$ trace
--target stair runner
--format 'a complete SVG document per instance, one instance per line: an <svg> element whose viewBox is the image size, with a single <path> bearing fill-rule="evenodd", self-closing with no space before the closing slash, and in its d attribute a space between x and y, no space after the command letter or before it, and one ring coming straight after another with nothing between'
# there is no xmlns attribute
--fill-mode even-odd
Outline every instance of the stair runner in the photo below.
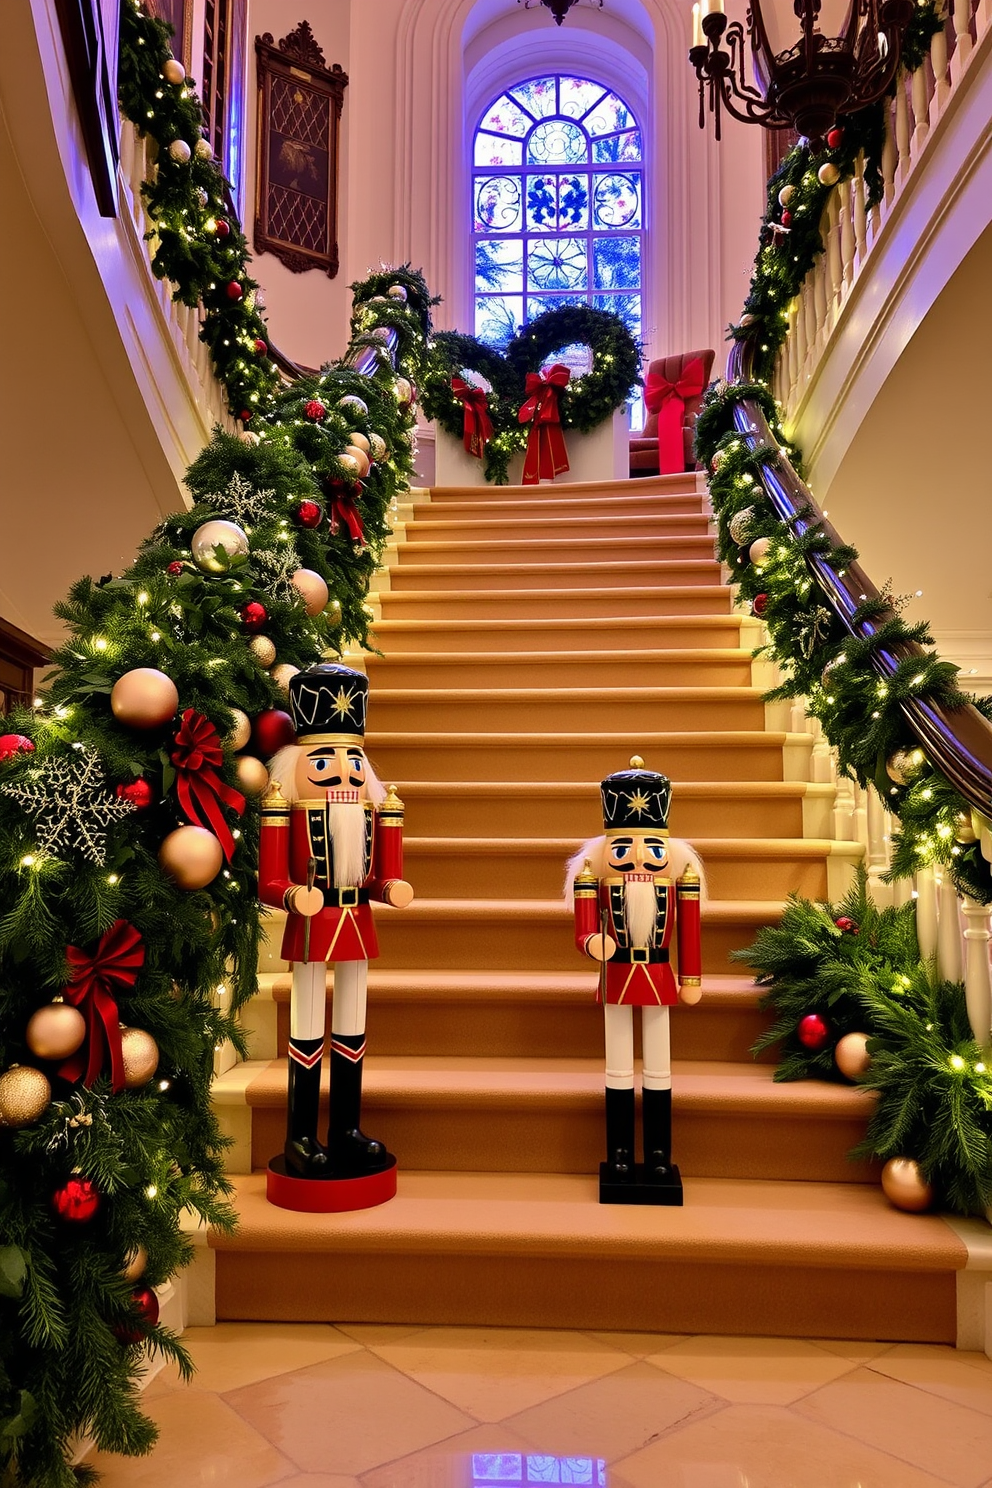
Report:
<svg viewBox="0 0 992 1488"><path fill-rule="evenodd" d="M289 973L278 960L282 916L272 916L260 996L249 1012L254 1058L218 1078L214 1097L233 1144L230 1163L242 1225L234 1236L212 1236L218 1318L588 1327L953 1342L956 1274L967 1261L965 1246L939 1217L902 1215L886 1205L871 1167L845 1157L864 1130L868 1097L854 1088L816 1082L780 1086L748 1050L763 1023L754 986L727 957L778 915L789 890L826 897L861 851L830 838L832 787L809 783L810 738L781 730L752 681L751 641L715 558L703 484L690 475L601 486L439 490L409 510L384 592L370 675L368 754L383 781L396 783L406 804L407 873L418 895L409 910L378 913L381 959L372 969L363 1125L399 1155L399 1195L383 1208L331 1217L286 1212L265 1203L264 1168L284 1137ZM596 1175L604 1144L602 1014L594 1001L595 973L577 954L560 892L565 858L601 827L597 782L636 753L674 779L671 830L695 844L708 868L709 898L703 910L703 1002L673 1010L674 1150L686 1188L684 1209L599 1206Z"/></svg>

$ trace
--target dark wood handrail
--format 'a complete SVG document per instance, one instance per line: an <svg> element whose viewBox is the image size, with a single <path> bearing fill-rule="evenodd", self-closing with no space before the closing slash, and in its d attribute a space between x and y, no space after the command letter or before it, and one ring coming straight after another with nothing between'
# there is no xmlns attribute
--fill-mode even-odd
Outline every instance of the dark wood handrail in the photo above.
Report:
<svg viewBox="0 0 992 1488"><path fill-rule="evenodd" d="M929 761L944 774L965 800L987 818L992 816L992 724L970 704L948 709L923 698L909 698L899 704ZM810 491L780 449L760 406L753 399L741 398L732 410L735 429L751 450L772 450L772 456L763 458L762 474L766 492L780 518L799 535L815 525L821 529L834 549L845 546L839 534L823 514ZM869 619L857 618L857 612L865 602L883 598L858 562L848 564L842 574L830 566L823 555L811 554L807 560L829 605L853 637L869 638L896 615L891 607ZM927 658L928 653L915 642L899 642L872 653L872 664L884 680L893 677L899 663L909 658ZM728 357L728 382L753 380L753 344L745 340L734 344Z"/></svg>

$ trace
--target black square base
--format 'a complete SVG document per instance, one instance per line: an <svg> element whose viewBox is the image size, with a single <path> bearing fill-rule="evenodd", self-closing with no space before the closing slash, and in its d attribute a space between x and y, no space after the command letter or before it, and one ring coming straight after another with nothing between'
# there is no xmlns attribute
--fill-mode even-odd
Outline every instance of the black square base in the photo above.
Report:
<svg viewBox="0 0 992 1488"><path fill-rule="evenodd" d="M609 1176L606 1162L600 1165L599 1200L600 1204L621 1204L654 1205L683 1207L683 1191L679 1168L673 1165L668 1176L662 1181L652 1174L646 1175L644 1163L634 1164L634 1174L632 1180L620 1181Z"/></svg>

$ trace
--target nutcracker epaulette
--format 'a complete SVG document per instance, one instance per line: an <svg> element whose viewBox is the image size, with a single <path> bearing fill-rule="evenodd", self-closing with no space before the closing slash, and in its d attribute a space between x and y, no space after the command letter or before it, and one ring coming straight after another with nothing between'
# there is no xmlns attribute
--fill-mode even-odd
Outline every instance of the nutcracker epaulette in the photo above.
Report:
<svg viewBox="0 0 992 1488"><path fill-rule="evenodd" d="M700 876L693 866L689 863L677 881L677 893L680 898L692 897L699 898L701 886Z"/></svg>
<svg viewBox="0 0 992 1488"><path fill-rule="evenodd" d="M592 871L590 862L587 858L583 864L582 870L575 877L573 888L576 897L596 897L598 893L598 882Z"/></svg>
<svg viewBox="0 0 992 1488"><path fill-rule="evenodd" d="M269 825L273 825L278 818L288 822L289 817L289 805L284 796L279 782L272 779L262 799L262 812Z"/></svg>
<svg viewBox="0 0 992 1488"><path fill-rule="evenodd" d="M385 797L376 810L382 827L395 827L403 824L405 806L403 802L399 797L395 785L390 785Z"/></svg>

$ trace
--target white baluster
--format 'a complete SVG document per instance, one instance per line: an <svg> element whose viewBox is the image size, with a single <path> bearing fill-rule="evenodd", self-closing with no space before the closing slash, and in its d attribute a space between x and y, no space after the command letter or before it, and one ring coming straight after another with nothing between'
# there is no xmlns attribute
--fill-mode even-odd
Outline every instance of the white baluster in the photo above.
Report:
<svg viewBox="0 0 992 1488"><path fill-rule="evenodd" d="M857 266L859 269L867 251L867 224L865 183L862 171L863 156L853 179L853 222L857 260Z"/></svg>
<svg viewBox="0 0 992 1488"><path fill-rule="evenodd" d="M925 63L911 74L912 84L912 109L914 124L911 149L914 159L922 147L929 129L929 106L927 69Z"/></svg>
<svg viewBox="0 0 992 1488"><path fill-rule="evenodd" d="M841 193L835 190L828 199L826 250L826 290L828 297L828 333L833 329L841 304L843 284L843 268L840 233L842 198Z"/></svg>
<svg viewBox="0 0 992 1488"><path fill-rule="evenodd" d="M827 253L817 259L813 272L813 286L816 333L815 352L819 355L826 341L828 326Z"/></svg>
<svg viewBox="0 0 992 1488"><path fill-rule="evenodd" d="M862 845L867 852L869 841L868 812L868 804L869 794L866 788L854 781L855 805L852 826L854 835L853 839Z"/></svg>
<svg viewBox="0 0 992 1488"><path fill-rule="evenodd" d="M887 813L881 799L875 791L870 791L867 798L867 834L866 863L869 889L875 902L881 907L887 907L892 902L892 888L883 880L888 868Z"/></svg>
<svg viewBox="0 0 992 1488"><path fill-rule="evenodd" d="M913 880L909 877L903 877L892 881L893 897L892 902L894 906L900 907L910 901L913 896Z"/></svg>
<svg viewBox="0 0 992 1488"><path fill-rule="evenodd" d="M939 884L938 947L938 969L942 979L955 982L961 979L961 955L962 945L957 892L949 874L945 871Z"/></svg>
<svg viewBox="0 0 992 1488"><path fill-rule="evenodd" d="M854 782L849 777L838 775L832 817L833 838L838 841L855 841L855 797Z"/></svg>
<svg viewBox="0 0 992 1488"><path fill-rule="evenodd" d="M910 167L910 125L905 74L901 69L897 79L895 106L895 129L898 154L898 176L900 182L905 179Z"/></svg>
<svg viewBox="0 0 992 1488"><path fill-rule="evenodd" d="M966 896L961 904L967 927L964 932L965 950L965 971L964 975L968 1013L974 1037L982 1046L987 1046L992 1038L992 987L990 983L989 945L990 937L989 908Z"/></svg>
<svg viewBox="0 0 992 1488"><path fill-rule="evenodd" d="M971 0L953 0L953 21L955 37L955 45L950 67L952 87L959 79L965 62L972 49L972 41L970 33L971 9Z"/></svg>
<svg viewBox="0 0 992 1488"><path fill-rule="evenodd" d="M937 887L933 867L927 866L918 870L916 875L917 935L921 957L925 962L936 956L938 940L937 917Z"/></svg>
<svg viewBox="0 0 992 1488"><path fill-rule="evenodd" d="M853 281L855 272L855 253L856 249L854 216L855 206L855 180L843 182L840 191L840 247L843 293L845 297Z"/></svg>
<svg viewBox="0 0 992 1488"><path fill-rule="evenodd" d="M804 368L804 380L808 381L813 369L817 328L814 291L815 268L805 279L803 285L803 312L805 323L806 357Z"/></svg>
<svg viewBox="0 0 992 1488"><path fill-rule="evenodd" d="M881 162L885 203L889 203L894 193L898 158L898 153L891 107L887 101L884 103L885 137ZM877 230L880 219L878 206L873 211L873 237Z"/></svg>
<svg viewBox="0 0 992 1488"><path fill-rule="evenodd" d="M942 112L950 91L950 85L948 75L948 49L945 18L945 23L932 39L931 43L930 56L934 79L934 88L930 106L930 122L932 126Z"/></svg>
<svg viewBox="0 0 992 1488"><path fill-rule="evenodd" d="M833 783L835 776L834 756L818 720L811 718L807 723L814 740L810 765L810 780L815 783L828 784Z"/></svg>

